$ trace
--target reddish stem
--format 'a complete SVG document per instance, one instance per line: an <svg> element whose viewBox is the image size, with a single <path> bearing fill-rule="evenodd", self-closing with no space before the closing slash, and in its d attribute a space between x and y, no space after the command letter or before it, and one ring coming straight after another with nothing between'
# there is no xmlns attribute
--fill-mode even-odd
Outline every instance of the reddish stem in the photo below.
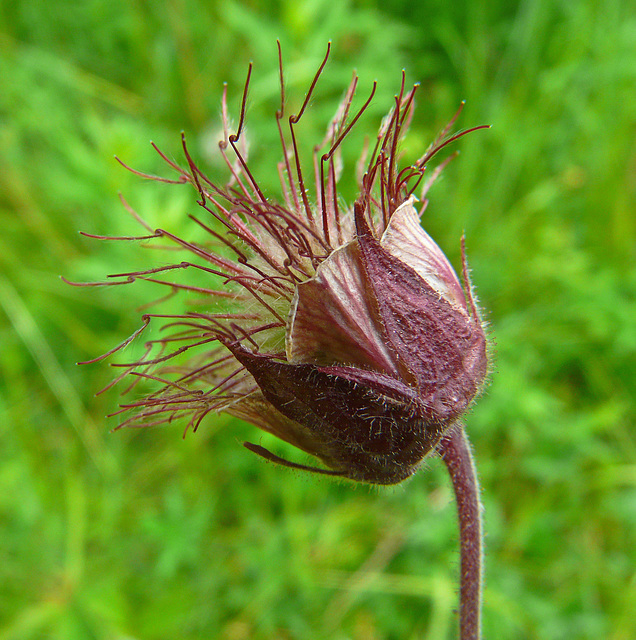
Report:
<svg viewBox="0 0 636 640"><path fill-rule="evenodd" d="M456 498L460 531L461 560L460 565L461 578L460 585L460 640L479 640L481 629L482 541L481 510L478 481L469 442L463 426L460 425L442 439L438 450L450 473Z"/></svg>

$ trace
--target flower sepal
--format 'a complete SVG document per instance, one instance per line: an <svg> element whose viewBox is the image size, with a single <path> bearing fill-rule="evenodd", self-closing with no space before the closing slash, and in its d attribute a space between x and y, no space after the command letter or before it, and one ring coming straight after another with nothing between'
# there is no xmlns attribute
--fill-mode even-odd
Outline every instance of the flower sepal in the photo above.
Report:
<svg viewBox="0 0 636 640"><path fill-rule="evenodd" d="M423 458L432 451L448 426L431 420L431 409L423 404L412 387L386 374L343 366L321 367L311 364L291 364L263 354L253 352L237 342L224 341L225 345L255 380L264 398L285 420L276 421L276 414L271 412L267 430L320 459L332 470L331 474L377 484L395 484L412 475Z"/></svg>

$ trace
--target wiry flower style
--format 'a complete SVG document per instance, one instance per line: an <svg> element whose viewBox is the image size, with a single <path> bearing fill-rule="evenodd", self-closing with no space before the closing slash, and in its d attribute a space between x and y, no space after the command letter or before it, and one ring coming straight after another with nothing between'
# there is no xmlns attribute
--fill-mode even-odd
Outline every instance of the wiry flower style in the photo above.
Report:
<svg viewBox="0 0 636 640"><path fill-rule="evenodd" d="M471 290L462 242L464 288L443 252L421 227L415 190L425 206L427 190L445 162L423 183L427 163L440 149L467 132L448 135L455 118L422 157L409 166L399 168L399 145L411 119L416 88L406 92L403 80L393 108L381 125L373 151L359 162L360 194L352 208L344 207L337 194L341 145L372 99L375 89L359 111L350 113L358 78L353 79L321 145L314 148L313 191L301 166L295 127L302 117L329 55L328 50L298 114L289 116L286 132L283 72L280 64L281 105L276 117L282 148L280 167L283 203L268 200L248 167L244 130L245 103L251 68L246 82L237 131L230 133L225 90L222 104L224 136L218 148L230 171L230 182L222 187L204 176L183 143L187 167L182 169L157 150L179 176L174 181L141 174L160 181L193 184L200 195L199 205L213 218L212 223L194 220L209 233L210 243L189 242L159 228L134 240L168 239L193 256L190 260L138 272L116 274L110 285L141 279L196 293L209 310L173 315L145 314L142 328L104 357L126 346L155 319L168 319L166 337L148 342L145 357L126 365L120 378L133 376L159 381L161 389L121 407L134 413L121 426L157 425L185 417L195 430L208 413L223 411L250 422L323 461L327 468L311 470L371 483L392 484L409 477L460 417L480 390L487 373L486 338ZM157 274L177 269L224 277L223 289L165 282ZM248 448L269 459L298 468L311 468L282 460L260 446L246 443Z"/></svg>

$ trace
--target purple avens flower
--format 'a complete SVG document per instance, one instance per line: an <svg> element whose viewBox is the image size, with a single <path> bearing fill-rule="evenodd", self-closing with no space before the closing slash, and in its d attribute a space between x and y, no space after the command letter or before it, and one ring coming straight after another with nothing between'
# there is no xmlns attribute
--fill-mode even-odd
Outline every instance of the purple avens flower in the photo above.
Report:
<svg viewBox="0 0 636 640"><path fill-rule="evenodd" d="M329 49L297 114L286 117L282 61L280 65L281 106L275 115L283 153L277 161L283 194L279 201L269 198L248 166L244 124L250 65L236 130L231 132L225 90L222 103L224 134L218 148L230 175L225 186L210 180L196 164L183 141L186 167L180 167L157 150L176 173L174 180L141 174L147 178L194 185L204 214L193 220L208 233L208 242L193 242L147 225L129 208L149 234L122 240L169 241L189 256L170 265L110 276L109 285L145 280L196 296L196 308L176 314L145 313L141 329L97 361L128 345L152 323L162 323L163 336L148 342L144 357L120 366L132 389L144 377L159 385L153 393L122 404L123 426L155 425L184 419L194 430L209 413L225 412L248 421L320 460L324 466L317 468L284 460L256 444L245 443L250 450L279 464L374 484L395 484L412 475L428 455L438 453L448 465L457 493L462 533L462 638L476 638L479 633L480 565L481 550L477 483L460 419L484 385L488 370L487 339L471 287L462 240L462 282L440 248L419 224L430 185L450 158L429 173L428 164L438 151L467 132L449 133L457 115L420 158L403 166L399 148L412 116L416 86L407 92L404 77L393 106L358 164L359 195L351 207L341 201L337 188L341 172L341 150L347 136L373 98L375 87L362 107L353 113L352 105L357 83L355 75L322 143L313 148L313 167L301 167L296 127L305 112L327 60ZM170 281L164 277L175 270L197 273L196 285Z"/></svg>

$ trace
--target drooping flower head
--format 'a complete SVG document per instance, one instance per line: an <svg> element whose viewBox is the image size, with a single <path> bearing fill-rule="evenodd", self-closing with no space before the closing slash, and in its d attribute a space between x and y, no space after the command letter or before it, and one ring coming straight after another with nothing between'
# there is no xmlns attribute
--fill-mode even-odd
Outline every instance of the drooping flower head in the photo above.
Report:
<svg viewBox="0 0 636 640"><path fill-rule="evenodd" d="M246 420L320 459L327 468L312 470L370 483L394 484L410 476L466 410L484 383L487 371L486 339L469 281L462 242L463 286L445 255L419 224L429 186L445 163L425 177L428 163L441 148L466 133L448 135L454 119L427 151L412 164L400 167L399 145L411 119L416 88L406 91L404 78L392 109L382 122L374 143L359 161L359 195L352 207L344 205L336 191L341 171L341 146L373 97L375 85L363 107L351 113L358 79L355 75L321 145L315 145L311 170L301 166L296 126L304 114L329 56L329 49L297 114L286 116L282 61L280 65L281 106L275 115L283 153L278 163L283 198L276 202L263 191L247 164L244 124L250 65L236 131L231 133L225 91L222 102L224 134L218 149L230 173L225 186L210 180L195 163L183 139L186 167L180 167L156 149L178 176L173 180L140 174L163 182L188 183L196 188L204 215L192 219L208 233L209 242L190 242L162 229L153 230L133 212L149 234L123 240L169 240L190 256L175 264L111 276L110 284L146 280L197 296L197 309L172 315L145 313L141 329L97 361L126 346L152 323L164 323L162 338L148 342L145 356L124 366L119 379L130 379L129 394L141 378L150 378L159 386L153 393L124 403L120 412L130 413L121 426L157 425L181 419L196 429L207 414L222 411ZM175 269L201 274L214 282L223 277L223 287L182 284L162 279ZM297 468L311 468L282 460L259 445L245 445L268 459Z"/></svg>

